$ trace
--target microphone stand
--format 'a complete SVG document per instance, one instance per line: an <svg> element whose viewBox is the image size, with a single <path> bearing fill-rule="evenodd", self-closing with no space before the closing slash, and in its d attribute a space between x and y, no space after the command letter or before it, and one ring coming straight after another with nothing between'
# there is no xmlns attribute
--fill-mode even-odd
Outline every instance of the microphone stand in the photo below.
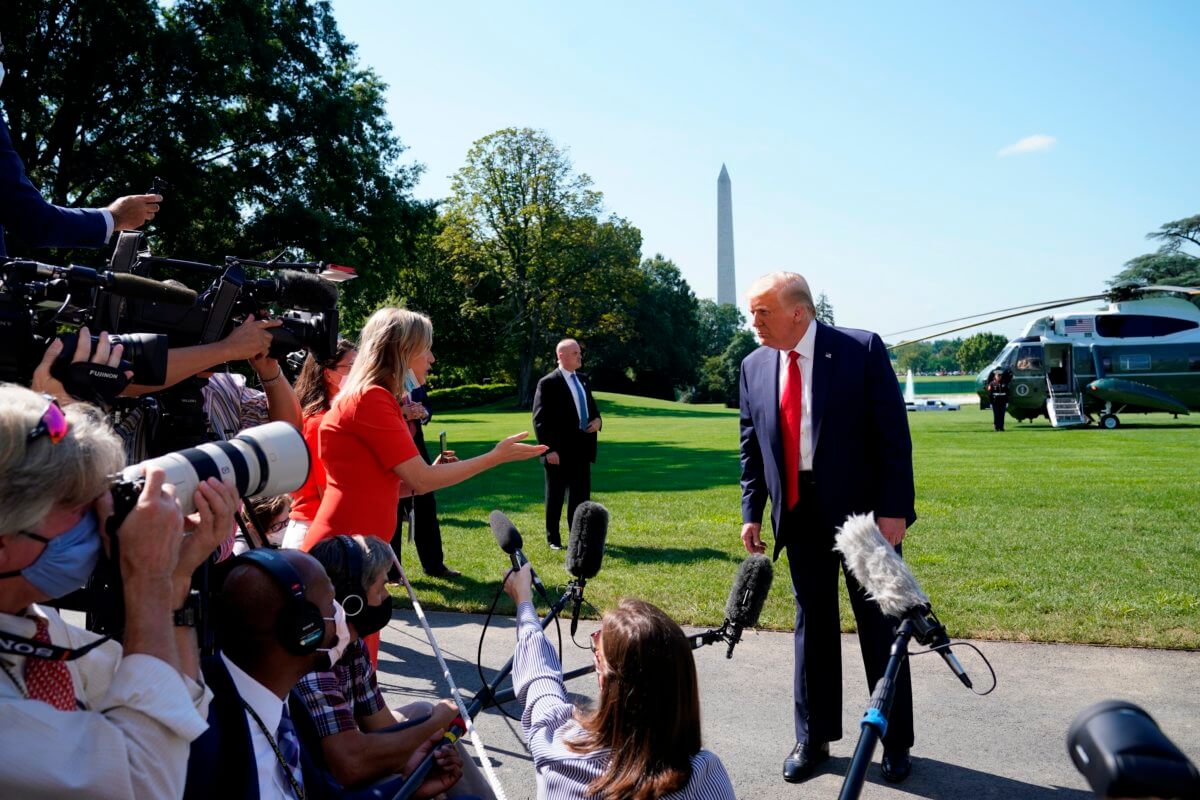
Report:
<svg viewBox="0 0 1200 800"><path fill-rule="evenodd" d="M905 617L897 629L884 675L877 683L871 697L870 704L861 721L861 731L854 755L844 781L839 800L854 800L860 796L867 770L872 760L876 746L886 731L895 693L895 683L898 672L907 655L908 642L914 636L913 619Z"/></svg>
<svg viewBox="0 0 1200 800"><path fill-rule="evenodd" d="M466 729L465 723L460 719L456 719L450 726L441 742L434 747L430 752L410 774L393 797L393 800L408 800L422 784L434 765L434 753L439 747L456 742ZM486 687L473 697L467 708L468 714L472 720L487 706L496 704L497 698L505 694L511 693L511 689L504 693L491 692ZM554 604L541 622L543 630L549 625L573 598L575 589L573 583ZM511 674L515 660L515 653L499 671L494 683L498 684Z"/></svg>

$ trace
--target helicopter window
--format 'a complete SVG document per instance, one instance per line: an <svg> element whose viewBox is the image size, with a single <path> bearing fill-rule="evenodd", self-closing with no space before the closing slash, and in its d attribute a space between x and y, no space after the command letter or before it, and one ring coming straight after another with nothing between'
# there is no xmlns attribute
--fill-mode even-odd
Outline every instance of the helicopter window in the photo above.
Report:
<svg viewBox="0 0 1200 800"><path fill-rule="evenodd" d="M1188 367L1189 371L1200 371L1200 355L1190 355L1188 359Z"/></svg>
<svg viewBox="0 0 1200 800"><path fill-rule="evenodd" d="M1041 371L1043 368L1042 355L1042 349L1040 345L1035 346L1023 345L1018 349L1015 368L1020 371Z"/></svg>
<svg viewBox="0 0 1200 800"><path fill-rule="evenodd" d="M1102 336L1113 338L1151 337L1164 336L1200 327L1200 323L1190 320L1156 316L1129 314L1112 314L1110 315L1097 315L1096 320L1097 332Z"/></svg>
<svg viewBox="0 0 1200 800"><path fill-rule="evenodd" d="M1120 358L1120 366L1122 371L1148 371L1151 367L1151 357L1148 355L1122 355Z"/></svg>

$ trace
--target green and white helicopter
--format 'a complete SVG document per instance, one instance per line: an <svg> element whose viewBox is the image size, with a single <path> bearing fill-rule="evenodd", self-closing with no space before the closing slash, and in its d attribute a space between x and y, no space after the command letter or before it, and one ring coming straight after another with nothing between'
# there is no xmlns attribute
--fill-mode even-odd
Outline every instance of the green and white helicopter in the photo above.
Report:
<svg viewBox="0 0 1200 800"><path fill-rule="evenodd" d="M1148 413L1188 414L1200 407L1200 287L1154 286L1118 286L1102 294L1052 301L986 322L1071 306L1095 300L1106 300L1106 309L1043 316L1028 324L1022 336L1010 341L993 362L976 376L976 390L983 404L987 402L986 383L996 369L1010 372L1008 414L1020 421L1046 416L1053 427L1080 426L1095 419L1103 429L1116 429L1120 424L1119 414Z"/></svg>

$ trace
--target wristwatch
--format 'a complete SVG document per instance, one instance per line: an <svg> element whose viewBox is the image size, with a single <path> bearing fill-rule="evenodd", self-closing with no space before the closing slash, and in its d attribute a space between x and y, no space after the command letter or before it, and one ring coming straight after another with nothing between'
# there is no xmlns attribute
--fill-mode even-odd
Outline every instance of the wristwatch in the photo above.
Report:
<svg viewBox="0 0 1200 800"><path fill-rule="evenodd" d="M176 627L196 627L199 621L199 591L192 589L189 594L183 606L173 611L173 622Z"/></svg>

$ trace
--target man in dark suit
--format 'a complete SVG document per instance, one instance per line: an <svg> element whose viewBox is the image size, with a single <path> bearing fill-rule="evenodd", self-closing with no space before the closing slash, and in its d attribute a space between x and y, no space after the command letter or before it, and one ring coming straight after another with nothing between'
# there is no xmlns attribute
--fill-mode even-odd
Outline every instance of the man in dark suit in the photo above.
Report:
<svg viewBox="0 0 1200 800"><path fill-rule="evenodd" d="M259 799L380 798L393 796L401 781L395 778L385 786L349 793L335 781L324 763L316 727L302 698L292 691L302 677L315 669L327 669L350 642L343 610L336 604L334 587L317 559L297 550L271 550L259 548L233 562L218 598L217 633L221 650L202 664L205 680L214 695L209 708L209 729L191 744L184 800L220 797ZM415 797L435 797L456 782L462 766L453 748L443 748L430 778L422 785ZM432 740L416 752L423 756L433 745Z"/></svg>
<svg viewBox="0 0 1200 800"><path fill-rule="evenodd" d="M888 355L878 335L865 331L831 327L816 321L812 295L803 276L780 271L757 280L749 294L753 326L763 346L742 361L740 383L743 544L750 553L764 553L760 526L767 499L771 499L776 558L786 548L796 602L794 709L796 743L783 768L784 780L797 783L808 778L817 764L829 757L829 742L841 738L841 675L837 575L841 559L833 550L835 531L850 513L873 513L885 538L899 551L907 526L915 521L911 445L904 402ZM843 566L869 683L873 687L885 671L896 622L884 616ZM901 672L884 743L883 776L894 783L905 779L911 771L909 752L913 740L910 678L906 660Z"/></svg>
<svg viewBox="0 0 1200 800"><path fill-rule="evenodd" d="M564 339L555 347L559 367L539 380L533 403L533 422L538 442L550 448L542 457L545 473L546 542L554 549L561 549L560 523L564 494L568 499L568 529L573 520L576 508L590 498L590 469L597 457L597 433L601 430L602 421L587 377L578 372L582 364L581 348L575 339Z"/></svg>
<svg viewBox="0 0 1200 800"><path fill-rule="evenodd" d="M104 246L115 231L136 229L156 214L162 197L156 194L127 196L118 199L103 209L73 209L56 206L47 202L27 178L24 166L13 145L7 124L0 119L0 257L6 256L5 229L11 229L24 244L30 247L77 247L98 248ZM4 78L3 64L0 62L0 85ZM0 57L4 47L0 42Z"/></svg>

